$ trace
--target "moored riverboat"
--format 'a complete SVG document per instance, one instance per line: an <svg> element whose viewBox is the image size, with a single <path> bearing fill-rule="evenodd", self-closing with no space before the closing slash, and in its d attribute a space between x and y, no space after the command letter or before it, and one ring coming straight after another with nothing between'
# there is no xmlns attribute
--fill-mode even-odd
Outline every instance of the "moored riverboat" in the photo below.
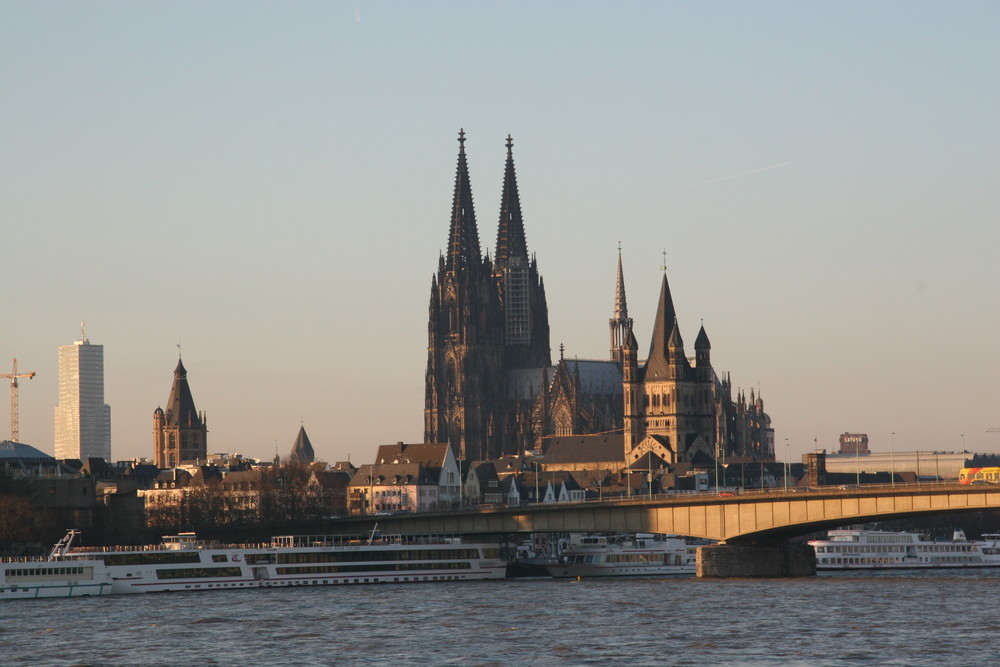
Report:
<svg viewBox="0 0 1000 667"><path fill-rule="evenodd" d="M248 545L222 545L199 541L193 533L164 537L161 545L137 547L70 548L68 544L45 560L34 561L33 567L45 570L90 570L90 580L99 585L100 594L119 594L273 587L378 583L404 583L498 579L505 577L505 563L499 558L499 544L482 542L469 543L456 536L380 536L374 530L371 536L284 536L272 538L269 543Z"/></svg>
<svg viewBox="0 0 1000 667"><path fill-rule="evenodd" d="M954 568L1000 567L1000 534L986 534L978 541L967 540L963 531L955 531L951 540L931 540L917 533L868 530L830 530L825 540L813 540L809 542L816 552L817 570Z"/></svg>
<svg viewBox="0 0 1000 667"><path fill-rule="evenodd" d="M72 562L62 562L61 557L67 553L79 531L71 530L54 547L47 558L0 559L0 600L63 597L100 596L110 593L112 588L111 580L104 562L98 559L81 558Z"/></svg>
<svg viewBox="0 0 1000 667"><path fill-rule="evenodd" d="M565 550L559 562L546 568L550 575L558 578L691 575L695 573L696 563L693 550L684 539L678 536L646 533L637 533L633 535L585 535Z"/></svg>

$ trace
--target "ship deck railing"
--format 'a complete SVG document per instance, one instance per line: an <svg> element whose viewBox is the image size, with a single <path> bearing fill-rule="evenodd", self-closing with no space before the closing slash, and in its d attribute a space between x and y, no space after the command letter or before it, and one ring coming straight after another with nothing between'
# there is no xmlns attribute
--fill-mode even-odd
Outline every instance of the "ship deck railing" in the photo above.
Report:
<svg viewBox="0 0 1000 667"><path fill-rule="evenodd" d="M461 537L456 535L377 535L373 537L358 535L290 535L273 537L269 542L247 543L225 543L208 540L193 540L180 545L173 543L168 544L74 547L69 551L72 555L109 553L114 552L153 552L198 549L254 550L299 547L355 547L371 545L410 545L457 544L462 543ZM26 557L25 561L38 560Z"/></svg>

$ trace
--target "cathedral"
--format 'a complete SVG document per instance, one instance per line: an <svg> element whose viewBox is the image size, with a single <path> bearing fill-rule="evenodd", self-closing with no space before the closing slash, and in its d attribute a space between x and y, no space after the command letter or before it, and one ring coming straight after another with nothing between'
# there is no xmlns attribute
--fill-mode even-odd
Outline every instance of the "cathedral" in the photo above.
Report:
<svg viewBox="0 0 1000 667"><path fill-rule="evenodd" d="M759 394L746 398L740 391L735 398L729 376L720 377L711 366L709 340L703 326L696 337L693 360L685 352L667 278L664 272L649 354L642 360L627 307L621 256L619 252L608 360L567 359L561 347L557 363L552 365L546 295L536 258L528 252L514 165L512 138L508 138L495 253L481 252L465 148L465 133L461 130L447 251L441 254L431 285L428 332L428 355L425 380L424 438L427 443L449 443L459 459L485 459L543 449L546 442L578 435L610 446L624 465L654 455L665 464L714 461L716 457L773 460L773 430Z"/></svg>

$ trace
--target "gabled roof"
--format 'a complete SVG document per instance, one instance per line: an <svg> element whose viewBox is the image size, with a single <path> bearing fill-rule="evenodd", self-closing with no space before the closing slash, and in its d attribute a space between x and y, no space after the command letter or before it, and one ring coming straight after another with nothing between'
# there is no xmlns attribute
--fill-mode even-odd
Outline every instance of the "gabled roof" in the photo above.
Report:
<svg viewBox="0 0 1000 667"><path fill-rule="evenodd" d="M325 489L339 489L346 488L350 481L351 477L348 473L341 471L314 471L311 476L311 481Z"/></svg>
<svg viewBox="0 0 1000 667"><path fill-rule="evenodd" d="M94 477L100 476L107 477L113 477L117 476L115 469L104 459L100 457L88 457L81 467L81 472L88 474Z"/></svg>
<svg viewBox="0 0 1000 667"><path fill-rule="evenodd" d="M579 470L573 471L573 476L581 488L588 489L596 489L598 486L607 488L612 482L612 474L610 469L597 469L595 470Z"/></svg>
<svg viewBox="0 0 1000 667"><path fill-rule="evenodd" d="M504 456L489 462L494 466L497 473L501 478L534 468L532 462L535 459L523 456Z"/></svg>
<svg viewBox="0 0 1000 667"><path fill-rule="evenodd" d="M541 389L548 383L550 387L558 382L561 368L566 370L574 380L578 375L580 382L580 390L583 394L600 395L620 395L622 391L622 377L620 367L613 360L595 360L563 359L555 366L539 368L512 369L506 373L507 397L515 399L533 399L541 393Z"/></svg>
<svg viewBox="0 0 1000 667"><path fill-rule="evenodd" d="M353 487L376 486L415 485L438 485L438 473L418 463L387 463L385 464L367 464L360 467L352 478L349 485Z"/></svg>
<svg viewBox="0 0 1000 667"><path fill-rule="evenodd" d="M543 439L544 463L551 465L578 463L599 463L612 462L620 464L624 458L624 436L621 432L604 434L549 437Z"/></svg>
<svg viewBox="0 0 1000 667"><path fill-rule="evenodd" d="M490 481L499 479L497 471L493 463L488 461L463 461L463 470L462 479L465 480L470 472L475 475L481 486Z"/></svg>
<svg viewBox="0 0 1000 667"><path fill-rule="evenodd" d="M393 444L379 446L375 460L376 464L404 463L409 462L422 464L426 467L439 468L445 465L450 449L449 443L432 443L406 444L400 442Z"/></svg>

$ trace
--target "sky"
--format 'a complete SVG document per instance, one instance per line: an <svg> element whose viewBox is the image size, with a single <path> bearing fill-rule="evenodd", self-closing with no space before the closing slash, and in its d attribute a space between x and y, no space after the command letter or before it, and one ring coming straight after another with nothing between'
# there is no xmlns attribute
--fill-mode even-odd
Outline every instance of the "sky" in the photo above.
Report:
<svg viewBox="0 0 1000 667"><path fill-rule="evenodd" d="M0 367L38 374L20 382L20 441L54 454L53 410L58 400L57 348L79 339L83 320L91 343L105 346L105 399L112 409L112 458L152 457L152 412L166 403L180 352L197 408L207 413L209 450L267 458L287 454L303 424L320 459L371 462L378 444L422 441L429 288L447 239L460 129L464 128L481 245L495 248L507 134L511 134L529 251L536 255L548 298L553 358L607 359L619 243L640 355L649 344L664 260L688 353L703 322L712 344L712 364L742 390L759 392L773 421L779 459L824 447L834 452L841 432L867 432L872 449L999 452L1000 360L1000 4L991 1L579 2L28 2L0 0L0 226L4 260L0 294ZM0 409L0 435L9 437L9 415Z"/></svg>

